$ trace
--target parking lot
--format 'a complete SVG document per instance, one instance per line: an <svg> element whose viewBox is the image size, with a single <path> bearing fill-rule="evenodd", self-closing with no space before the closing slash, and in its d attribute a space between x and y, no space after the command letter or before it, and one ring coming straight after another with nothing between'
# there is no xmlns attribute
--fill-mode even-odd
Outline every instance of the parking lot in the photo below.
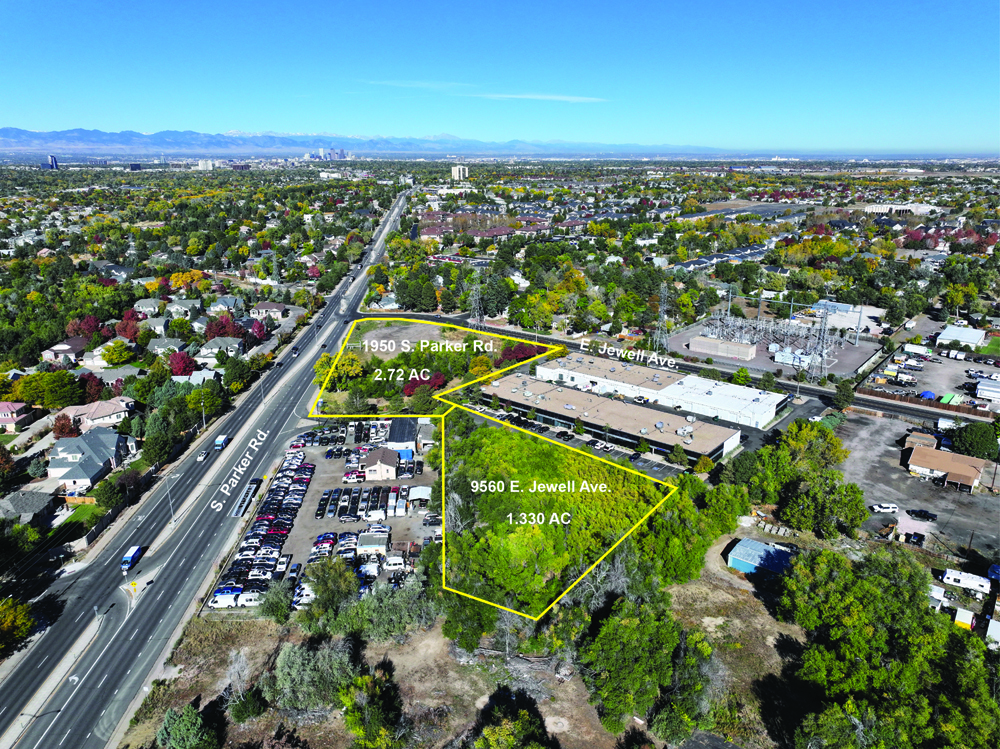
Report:
<svg viewBox="0 0 1000 749"><path fill-rule="evenodd" d="M883 504L897 504L900 511L894 515L876 514L862 526L865 531L876 532L895 518L899 533L923 533L927 536L926 549L954 554L959 547L965 547L973 536L972 546L988 557L1000 546L1000 512L997 499L981 489L970 495L910 475L901 462L901 444L909 425L902 421L851 414L848 420L835 431L851 454L841 466L846 481L855 483L864 490L866 505ZM925 509L938 515L937 522L922 522L907 515L906 510ZM994 465L988 462L983 479L987 486L992 479Z"/></svg>
<svg viewBox="0 0 1000 749"><path fill-rule="evenodd" d="M391 573L397 575L408 573L421 548L439 537L440 523L428 522L440 506L431 495L438 473L424 467L421 453L414 446L389 450L378 447L387 440L390 421L381 420L372 428L355 432L334 422L307 432L292 441L283 464L267 484L246 489L246 499L261 491L265 497L246 512L250 524L226 570L220 577L209 607L224 608L258 605L259 594L275 579L281 579L290 570L303 567L311 560L338 553L337 536L343 533L361 534L376 522L389 529L386 538L371 536L372 543L385 544L372 556L360 549L351 563L358 567L364 562L378 565L377 569L368 567L367 585L376 579L390 583L390 572L382 568L386 557L401 556L403 564ZM320 535L333 534L334 543L320 550L314 547ZM366 455L379 457L370 474L366 472ZM322 501L334 493L353 499ZM371 512L366 514L363 499L370 499ZM361 477L377 475L381 480L366 481ZM350 483L343 480L350 475L357 475ZM380 461L391 456L391 466Z"/></svg>

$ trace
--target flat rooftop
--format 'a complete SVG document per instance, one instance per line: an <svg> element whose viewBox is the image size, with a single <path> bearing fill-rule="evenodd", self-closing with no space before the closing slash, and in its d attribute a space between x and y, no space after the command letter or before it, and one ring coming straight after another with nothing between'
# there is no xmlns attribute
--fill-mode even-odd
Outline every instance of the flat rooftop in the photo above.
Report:
<svg viewBox="0 0 1000 749"><path fill-rule="evenodd" d="M533 407L559 416L571 422L577 418L586 423L601 427L606 424L614 430L640 438L645 437L670 445L681 443L686 439L692 439L692 444L683 446L688 450L702 454L712 454L740 431L700 420L689 423L684 416L672 414L624 401L617 400L511 373L483 389L485 393L529 408ZM682 427L693 427L692 433L683 438L674 432ZM662 427L657 430L656 423L661 423Z"/></svg>
<svg viewBox="0 0 1000 749"><path fill-rule="evenodd" d="M686 376L682 373L671 370L652 367L610 359L591 356L582 353L578 353L537 365L537 371L543 371L547 369L561 369L579 374L582 377L613 380L638 387L660 390Z"/></svg>
<svg viewBox="0 0 1000 749"><path fill-rule="evenodd" d="M749 413L765 415L775 410L788 396L783 393L774 393L750 387L716 381L692 375L688 375L664 389L664 395L679 400L731 413Z"/></svg>

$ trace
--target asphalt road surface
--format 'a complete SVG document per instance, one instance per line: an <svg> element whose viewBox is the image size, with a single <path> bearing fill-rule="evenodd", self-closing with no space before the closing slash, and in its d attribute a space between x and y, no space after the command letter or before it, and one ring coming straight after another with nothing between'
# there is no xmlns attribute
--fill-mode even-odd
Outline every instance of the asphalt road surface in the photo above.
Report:
<svg viewBox="0 0 1000 749"><path fill-rule="evenodd" d="M300 431L296 423L310 412L314 361L322 352L321 343L336 351L366 290L364 274L355 272L355 283L346 278L328 298L328 305L295 341L301 352L296 359L287 350L273 367L204 443L210 451L208 459L198 463L194 449L177 461L172 470L117 532L112 542L82 569L58 580L47 592L62 612L0 686L0 735L11 728L20 733L15 746L30 749L62 747L93 749L105 746L188 607L228 547L228 540L239 520L229 514L247 480L265 474L287 447L289 437ZM41 708L23 726L22 712L67 652L97 615L101 619L97 636ZM167 539L140 560L126 580L119 568L123 552L133 545L148 547L171 522L171 512L194 494L194 503ZM396 201L378 232L369 263L384 253L384 237L397 225L405 200ZM250 461L238 479L238 488L228 496L219 489L245 457ZM216 435L234 435L249 423L249 431L220 452L211 451ZM126 594L126 581L140 582L136 601Z"/></svg>

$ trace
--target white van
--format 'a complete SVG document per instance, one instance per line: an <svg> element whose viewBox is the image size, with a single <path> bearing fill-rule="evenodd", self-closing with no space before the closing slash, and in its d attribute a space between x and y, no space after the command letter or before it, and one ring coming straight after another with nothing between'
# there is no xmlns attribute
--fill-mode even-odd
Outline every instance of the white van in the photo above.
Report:
<svg viewBox="0 0 1000 749"><path fill-rule="evenodd" d="M389 572L407 569L406 568L406 564L401 556L394 556L386 559L384 570Z"/></svg>
<svg viewBox="0 0 1000 749"><path fill-rule="evenodd" d="M236 608L237 602L238 594L228 594L224 595L219 595L212 598L208 605L209 608L217 609L222 608Z"/></svg>
<svg viewBox="0 0 1000 749"><path fill-rule="evenodd" d="M237 605L240 607L255 607L260 605L261 601L261 594L257 592L250 592L237 595Z"/></svg>

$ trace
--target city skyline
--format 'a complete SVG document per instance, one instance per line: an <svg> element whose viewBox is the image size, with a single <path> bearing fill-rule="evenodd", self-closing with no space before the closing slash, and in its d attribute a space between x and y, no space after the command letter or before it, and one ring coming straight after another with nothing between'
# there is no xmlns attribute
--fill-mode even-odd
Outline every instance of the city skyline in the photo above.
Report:
<svg viewBox="0 0 1000 749"><path fill-rule="evenodd" d="M1 58L10 75L0 125L44 131L78 128L154 132L168 128L204 132L336 132L418 137L431 133L454 133L465 139L692 145L735 151L997 153L1000 109L996 4L973 3L977 23L969 24L969 9L922 2L881 6L880 14L894 19L890 38L865 33L866 5L849 1L834 20L821 11L780 2L750 12L730 1L703 8L621 7L614 13L591 1L565 8L513 3L498 21L494 13L450 5L433 14L393 1L377 19L357 9L305 4L293 17L264 2L250 2L235 16L228 8L179 3L94 16L71 6L54 15L46 4L10 8ZM65 43L40 49L30 31L54 22ZM132 44L137 34L152 36L150 43ZM394 19L388 34L383 19Z"/></svg>

